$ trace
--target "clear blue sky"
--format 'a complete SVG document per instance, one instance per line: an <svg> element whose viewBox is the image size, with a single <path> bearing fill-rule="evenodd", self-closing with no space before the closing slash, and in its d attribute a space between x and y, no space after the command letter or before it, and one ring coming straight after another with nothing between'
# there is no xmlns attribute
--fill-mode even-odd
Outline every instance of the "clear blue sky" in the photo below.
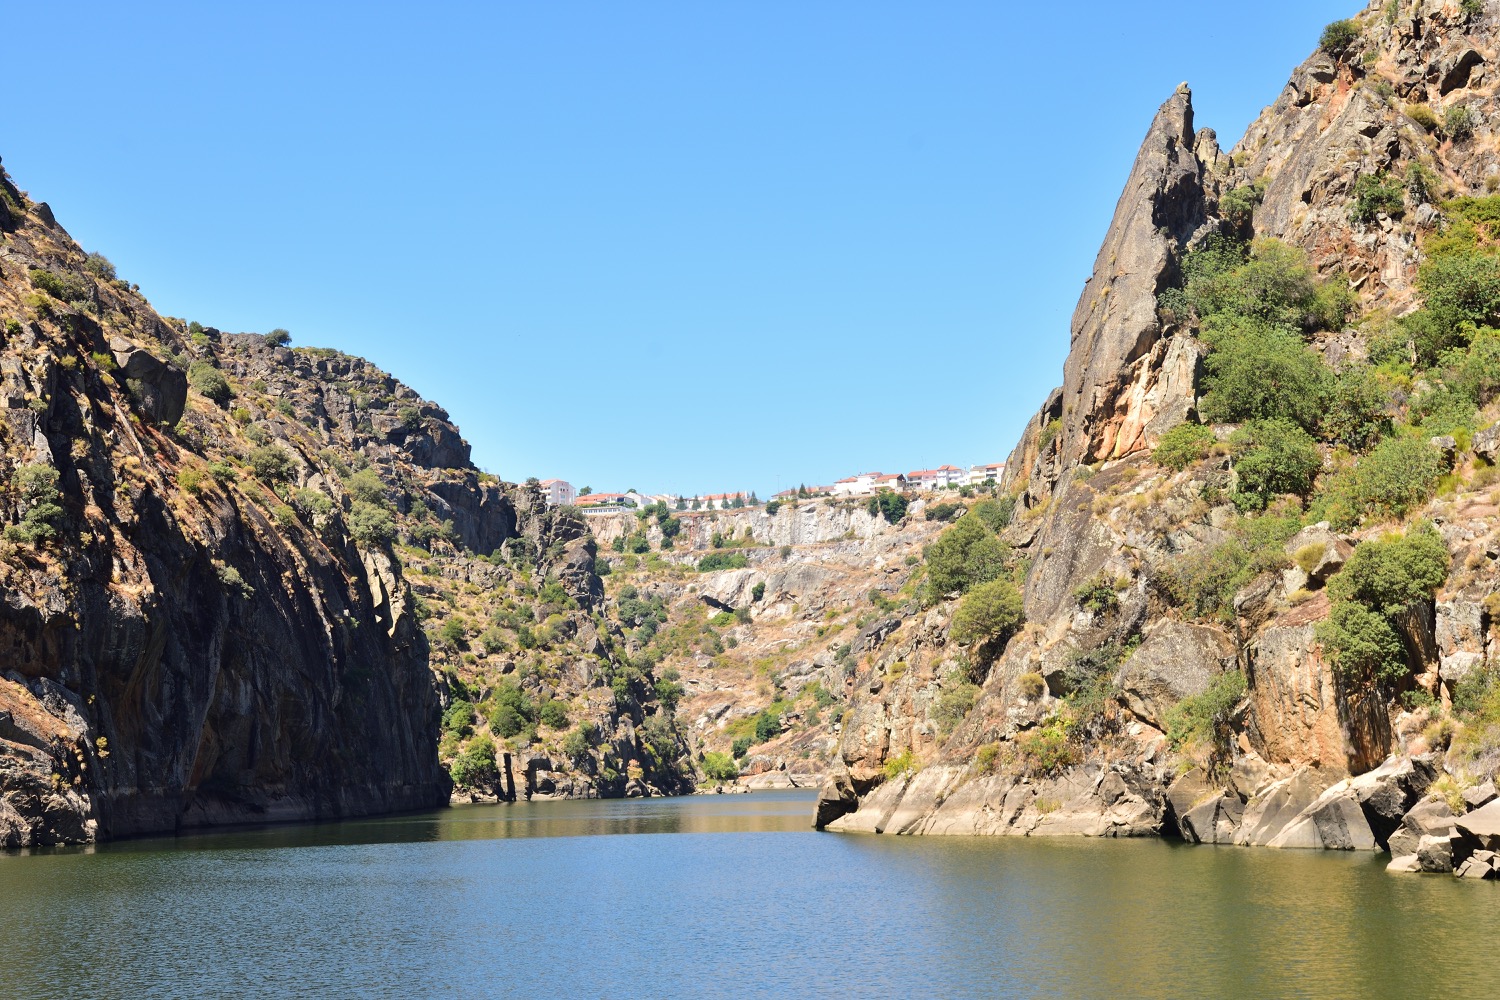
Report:
<svg viewBox="0 0 1500 1000"><path fill-rule="evenodd" d="M1062 370L1070 315L1150 117L1182 79L1194 86L1199 126L1215 127L1227 149L1314 46L1322 24L1360 9L1357 0L1267 0L1254 6L1186 1L1017 4L994 2L640 2L43 4L11 14L4 66L14 84L0 145L6 168L89 249L106 253L161 311L234 331L289 327L297 342L363 354L449 410L473 446L476 463L509 479L559 476L600 489L770 491L854 473L1002 460Z"/></svg>

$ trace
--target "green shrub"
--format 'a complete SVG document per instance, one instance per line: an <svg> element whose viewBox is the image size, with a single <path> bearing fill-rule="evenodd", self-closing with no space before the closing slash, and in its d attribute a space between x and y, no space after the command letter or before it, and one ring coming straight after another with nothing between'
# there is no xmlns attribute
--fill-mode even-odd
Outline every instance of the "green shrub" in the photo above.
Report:
<svg viewBox="0 0 1500 1000"><path fill-rule="evenodd" d="M291 455L285 448L275 445L266 445L252 450L249 460L251 468L256 477L268 484L274 484L286 481L290 478L294 464Z"/></svg>
<svg viewBox="0 0 1500 1000"><path fill-rule="evenodd" d="M1397 519L1424 503L1436 492L1438 482L1446 470L1443 454L1425 440L1412 437L1391 437L1381 442L1352 468L1339 473L1329 484L1324 497L1314 510L1341 529L1352 527L1363 517L1379 519Z"/></svg>
<svg viewBox="0 0 1500 1000"><path fill-rule="evenodd" d="M1023 605L1021 594L1008 579L997 579L977 585L966 595L954 616L950 631L950 640L962 644L988 642L1010 633L1022 621Z"/></svg>
<svg viewBox="0 0 1500 1000"><path fill-rule="evenodd" d="M480 735L471 740L450 766L449 773L455 785L476 789L492 785L499 779L495 745L488 736Z"/></svg>
<svg viewBox="0 0 1500 1000"><path fill-rule="evenodd" d="M466 738L472 734L474 725L477 719L477 713L472 703L463 699L459 699L452 702L443 714L441 721L441 727L444 733L450 732L454 733L461 739Z"/></svg>
<svg viewBox="0 0 1500 1000"><path fill-rule="evenodd" d="M899 753L888 758L883 765L883 773L887 780L893 780L903 775L915 773L918 769L912 750L908 748Z"/></svg>
<svg viewBox="0 0 1500 1000"><path fill-rule="evenodd" d="M1380 215L1396 217L1402 214L1404 209L1404 198L1403 183L1382 171L1375 174L1362 174L1356 179L1350 211L1351 221L1361 224L1371 223Z"/></svg>
<svg viewBox="0 0 1500 1000"><path fill-rule="evenodd" d="M756 583L751 589L752 602L760 602L764 596L766 589L766 585L764 581Z"/></svg>
<svg viewBox="0 0 1500 1000"><path fill-rule="evenodd" d="M61 301L77 302L89 299L91 295L91 289L88 282L74 274L61 274L38 268L33 268L28 271L31 285Z"/></svg>
<svg viewBox="0 0 1500 1000"><path fill-rule="evenodd" d="M733 781L738 777L739 769L731 755L721 752L710 751L704 755L703 764L703 771L706 778L716 781Z"/></svg>
<svg viewBox="0 0 1500 1000"><path fill-rule="evenodd" d="M1032 771L1043 775L1050 774L1077 763L1079 755L1070 742L1067 722L1060 718L1055 718L1042 726L1019 735L1015 743L1025 762Z"/></svg>
<svg viewBox="0 0 1500 1000"><path fill-rule="evenodd" d="M539 711L538 718L541 724L553 729L561 729L566 727L569 722L568 712L566 703L556 700L549 700L543 703Z"/></svg>
<svg viewBox="0 0 1500 1000"><path fill-rule="evenodd" d="M1386 681L1398 680L1408 670L1405 651L1391 619L1431 597L1447 576L1450 558L1446 544L1431 522L1423 521L1403 536L1397 535L1359 545L1342 570L1327 583L1332 607L1329 619L1318 626L1318 638L1340 669L1347 674L1369 676Z"/></svg>
<svg viewBox="0 0 1500 1000"><path fill-rule="evenodd" d="M993 532L999 532L1012 522L1017 499L1013 495L999 498L982 501L971 506L968 516L976 517Z"/></svg>
<svg viewBox="0 0 1500 1000"><path fill-rule="evenodd" d="M980 692L980 687L955 674L948 677L940 694L934 702L930 712L931 717L938 725L941 734L946 737L971 712Z"/></svg>
<svg viewBox="0 0 1500 1000"><path fill-rule="evenodd" d="M1257 319L1226 315L1205 323L1202 336L1212 349L1205 362L1205 395L1200 409L1213 422L1236 422L1285 418L1307 429L1316 428L1324 413L1329 371L1320 357L1303 343L1300 336Z"/></svg>
<svg viewBox="0 0 1500 1000"><path fill-rule="evenodd" d="M748 736L742 736L735 739L732 746L732 753L734 758L741 759L747 755L753 743L752 738Z"/></svg>
<svg viewBox="0 0 1500 1000"><path fill-rule="evenodd" d="M965 509L963 505L955 502L941 502L930 505L924 512L924 519L928 521L950 521Z"/></svg>
<svg viewBox="0 0 1500 1000"><path fill-rule="evenodd" d="M277 347L284 347L290 344L291 338L290 332L283 328L277 328L262 337L264 341L268 346Z"/></svg>
<svg viewBox="0 0 1500 1000"><path fill-rule="evenodd" d="M188 370L188 380L191 387L205 397L222 406L232 397L232 391L228 382L220 371L207 361L193 361Z"/></svg>
<svg viewBox="0 0 1500 1000"><path fill-rule="evenodd" d="M1252 221L1254 211L1263 199L1264 189L1261 185L1242 185L1229 191L1219 200L1219 214L1237 228L1243 229Z"/></svg>
<svg viewBox="0 0 1500 1000"><path fill-rule="evenodd" d="M1500 323L1500 260L1478 250L1460 250L1429 255L1418 271L1418 286L1425 297L1425 311L1437 327L1456 332L1466 324L1478 326L1495 326ZM1429 348L1431 359L1435 361L1436 351Z"/></svg>
<svg viewBox="0 0 1500 1000"><path fill-rule="evenodd" d="M1460 10L1464 17L1469 18L1473 18L1481 15L1484 10L1484 0L1460 0L1459 6Z"/></svg>
<svg viewBox="0 0 1500 1000"><path fill-rule="evenodd" d="M1099 574L1074 591L1073 597L1079 602L1080 606L1097 614L1104 614L1114 611L1119 605L1118 597L1113 582Z"/></svg>
<svg viewBox="0 0 1500 1000"><path fill-rule="evenodd" d="M995 580L1005 573L1010 548L987 527L982 516L975 516L972 511L946 530L924 551L928 572L927 588L933 602L953 592L963 592L979 584Z"/></svg>
<svg viewBox="0 0 1500 1000"><path fill-rule="evenodd" d="M344 482L345 488L353 500L383 505L386 501L386 486L374 469L366 468L350 475Z"/></svg>
<svg viewBox="0 0 1500 1000"><path fill-rule="evenodd" d="M597 738L597 728L592 722L584 721L568 732L562 742L562 750L566 757L576 765L581 764L585 761Z"/></svg>
<svg viewBox="0 0 1500 1000"><path fill-rule="evenodd" d="M1237 670L1230 670L1218 676L1205 692L1183 700L1168 710L1166 717L1167 736L1172 749L1181 749L1190 745L1209 744L1217 751L1227 755L1231 738L1230 716L1247 689L1246 678Z"/></svg>
<svg viewBox="0 0 1500 1000"><path fill-rule="evenodd" d="M1357 452L1366 451L1391 429L1391 421L1385 410L1388 395L1369 366L1354 366L1337 375L1333 380L1322 422L1322 433L1330 439Z"/></svg>
<svg viewBox="0 0 1500 1000"><path fill-rule="evenodd" d="M782 722L780 713L768 709L755 717L755 727L754 731L756 742L762 743L774 738L782 732Z"/></svg>
<svg viewBox="0 0 1500 1000"><path fill-rule="evenodd" d="M1472 109L1463 105L1455 105L1448 108L1444 113L1443 130L1452 140L1461 141L1471 138L1478 123L1478 117Z"/></svg>
<svg viewBox="0 0 1500 1000"><path fill-rule="evenodd" d="M351 536L358 542L369 545L380 545L388 542L394 537L395 529L394 519L388 510L377 504L357 499L352 505L348 518L348 525Z"/></svg>
<svg viewBox="0 0 1500 1000"><path fill-rule="evenodd" d="M12 474L10 482L13 495L21 512L19 523L7 526L3 535L8 539L34 545L42 544L57 536L56 524L64 515L59 487L60 473L52 466L41 463L19 465Z"/></svg>
<svg viewBox="0 0 1500 1000"><path fill-rule="evenodd" d="M900 521L905 515L909 503L905 495L889 490L883 490L868 499L866 506L868 513L874 516L882 516L889 524L894 524Z"/></svg>
<svg viewBox="0 0 1500 1000"><path fill-rule="evenodd" d="M743 553L718 551L708 553L698 563L698 572L707 572L743 568L749 565L748 559Z"/></svg>
<svg viewBox="0 0 1500 1000"><path fill-rule="evenodd" d="M1343 19L1331 23L1324 28L1320 36L1319 47L1335 57L1342 57L1360 39L1360 28L1354 20Z"/></svg>
<svg viewBox="0 0 1500 1000"><path fill-rule="evenodd" d="M1235 457L1234 466L1238 479L1235 501L1242 510L1263 510L1272 497L1284 494L1307 495L1311 490L1313 479L1321 465L1321 457L1311 437L1297 425L1287 420L1274 419L1254 422L1236 431L1230 438L1230 446Z"/></svg>
<svg viewBox="0 0 1500 1000"><path fill-rule="evenodd" d="M84 270L100 280L107 281L115 281L117 276L116 267L102 254L90 252L86 257L83 266Z"/></svg>
<svg viewBox="0 0 1500 1000"><path fill-rule="evenodd" d="M1353 600L1386 614L1397 614L1419 601L1430 598L1445 579L1449 568L1450 558L1446 543L1431 522L1422 521L1404 535L1395 535L1358 545L1342 570L1329 581L1328 587L1331 600Z"/></svg>
<svg viewBox="0 0 1500 1000"><path fill-rule="evenodd" d="M1216 439L1211 428L1195 423L1183 423L1172 428L1161 436L1152 456L1157 463L1178 472L1207 456Z"/></svg>
<svg viewBox="0 0 1500 1000"><path fill-rule="evenodd" d="M1252 518L1240 518L1229 530L1229 537L1216 545L1196 548L1159 566L1155 583L1169 603L1184 609L1189 617L1227 623L1233 622L1232 599L1238 590L1261 573L1278 571L1288 565L1283 544L1303 526L1301 516L1268 512Z"/></svg>

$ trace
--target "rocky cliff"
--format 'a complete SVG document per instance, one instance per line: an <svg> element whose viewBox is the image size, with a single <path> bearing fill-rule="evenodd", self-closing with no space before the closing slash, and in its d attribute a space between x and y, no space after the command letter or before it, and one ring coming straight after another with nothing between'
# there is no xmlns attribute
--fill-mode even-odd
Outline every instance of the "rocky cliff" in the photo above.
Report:
<svg viewBox="0 0 1500 1000"><path fill-rule="evenodd" d="M624 669L611 655L592 540L578 517L546 510L534 488L506 486L472 467L467 446L444 412L369 363L333 351L286 347L286 334L235 335L161 316L101 256L80 250L44 203L32 203L6 176L0 205L0 649L0 846L75 842L232 822L327 818L432 806L450 800L449 764L468 751L464 780L494 795L547 789L551 773L580 774L579 793L624 793L627 778L602 775L604 761L626 765L647 755L634 733L655 705L650 677L635 677L616 695L609 680ZM451 705L469 698L483 709L506 673L525 724L500 739L500 755L519 777L473 738L485 721L455 723ZM567 764L549 761L545 741L560 742L569 714L561 707L537 731L537 704L574 699L593 722ZM636 788L680 787L681 738L667 725ZM503 606L511 615L480 644L485 618ZM526 622L546 623L544 635L517 639Z"/></svg>
<svg viewBox="0 0 1500 1000"><path fill-rule="evenodd" d="M1477 857L1468 874L1492 872L1494 843L1464 832L1464 815L1494 798L1493 594L1500 584L1493 484L1495 387L1485 363L1500 316L1489 298L1500 153L1492 66L1499 26L1488 6L1428 0L1374 5L1335 27L1230 153L1196 125L1186 84L1156 112L1075 315L1062 387L1049 396L1012 454L1004 486L1017 502L1015 517L995 535L992 565L958 563L958 582L909 611L850 678L857 696L839 747L843 768L824 788L816 824L834 829L903 833L1172 835L1216 843L1391 849L1402 867L1438 868ZM977 581L1015 580L1022 605L1013 616Z"/></svg>
<svg viewBox="0 0 1500 1000"><path fill-rule="evenodd" d="M900 608L911 598L922 547L936 536L946 522L924 516L930 505L919 500L894 524L861 500L824 498L742 510L701 512L659 510L587 517L612 570L606 578L608 600L625 623L630 656L653 667L676 691L677 711L694 758L716 788L817 787L834 758L850 700L850 665L865 656L896 623Z"/></svg>

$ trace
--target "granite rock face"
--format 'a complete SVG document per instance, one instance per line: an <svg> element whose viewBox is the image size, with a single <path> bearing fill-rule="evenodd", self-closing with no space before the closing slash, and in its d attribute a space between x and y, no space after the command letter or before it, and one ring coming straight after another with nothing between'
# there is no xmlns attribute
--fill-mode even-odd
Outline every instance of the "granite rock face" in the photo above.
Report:
<svg viewBox="0 0 1500 1000"><path fill-rule="evenodd" d="M1401 211L1359 220L1351 208L1361 177L1407 177L1415 163L1434 173L1446 196L1492 194L1500 169L1494 145L1500 115L1494 73L1500 19L1492 8L1471 16L1447 0L1372 5L1357 17L1360 41L1345 57L1315 52L1228 154L1196 123L1185 85L1160 107L1149 128L1072 321L1062 384L1048 395L1011 453L1003 485L1017 501L1016 517L1002 533L1024 578L1024 623L1000 643L961 650L947 638L954 602L913 611L871 647L850 682L855 698L839 751L860 791L860 807L828 827L905 833L1109 830L1111 823L1023 820L1033 794L1045 803L1036 816L1068 815L1103 771L1137 776L1150 827L1204 843L1392 851L1409 870L1461 866L1487 843L1423 822L1432 784L1445 772L1483 809L1500 754L1490 745L1467 757L1446 751L1442 727L1430 725L1478 671L1494 669L1493 606L1500 546L1495 498L1478 486L1410 513L1438 524L1453 564L1434 601L1417 601L1392 617L1412 674L1396 691L1337 668L1318 638L1332 607L1328 588L1360 545L1402 525L1372 523L1349 535L1313 523L1265 554L1265 565L1204 602L1204 584L1254 546L1230 501L1238 481L1228 425L1206 428L1208 455L1179 471L1149 457L1163 432L1197 413L1205 346L1157 295L1180 284L1184 256L1213 234L1282 241L1336 287L1342 277L1366 313L1400 315L1421 304L1416 280L1424 239L1444 227L1439 201L1407 190ZM1368 330L1352 327L1308 332L1308 344L1337 372L1366 359ZM1470 444L1446 435L1438 445L1462 477L1500 454L1495 428L1480 427ZM1428 131L1407 111L1416 105L1475 113L1471 138ZM979 692L956 723L942 713L955 674L966 670ZM908 753L923 767L897 791L880 784L881 766ZM1222 206L1231 191L1255 208L1231 217ZM878 798L878 823L860 816ZM1491 871L1483 856L1469 871Z"/></svg>
<svg viewBox="0 0 1500 1000"><path fill-rule="evenodd" d="M586 618L601 599L594 544L581 520L548 512L534 489L504 486L471 466L468 447L444 412L369 363L333 351L289 350L256 335L233 335L160 317L127 284L88 269L84 253L43 207L29 202L6 177L8 200L25 209L0 221L0 441L0 695L0 847L65 843L250 821L322 819L436 806L449 801L449 779L437 756L442 691L409 583L389 539L425 517L456 572L523 545L537 569L558 579ZM66 279L58 295L40 293L28 275L43 271ZM27 476L56 479L36 497L19 487Z"/></svg>

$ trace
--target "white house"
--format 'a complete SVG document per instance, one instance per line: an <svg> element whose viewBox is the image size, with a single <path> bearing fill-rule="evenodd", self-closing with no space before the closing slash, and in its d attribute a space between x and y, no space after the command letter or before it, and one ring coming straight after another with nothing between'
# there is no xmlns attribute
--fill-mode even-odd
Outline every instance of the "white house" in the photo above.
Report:
<svg viewBox="0 0 1500 1000"><path fill-rule="evenodd" d="M558 506L574 504L576 498L576 490L569 482L555 478L541 481L540 485L548 506Z"/></svg>
<svg viewBox="0 0 1500 1000"><path fill-rule="evenodd" d="M962 485L968 481L968 473L952 465L944 465L934 469L918 470L908 473L905 478L907 482L913 489L930 490Z"/></svg>
<svg viewBox="0 0 1500 1000"><path fill-rule="evenodd" d="M876 491L875 482L886 475L880 472L868 472L838 480L834 485L835 495L844 496L850 496L867 495Z"/></svg>
<svg viewBox="0 0 1500 1000"><path fill-rule="evenodd" d="M1005 470L1005 462L984 464L972 466L969 471L967 481L969 485L981 485L986 482L992 480L996 483L1000 482Z"/></svg>

